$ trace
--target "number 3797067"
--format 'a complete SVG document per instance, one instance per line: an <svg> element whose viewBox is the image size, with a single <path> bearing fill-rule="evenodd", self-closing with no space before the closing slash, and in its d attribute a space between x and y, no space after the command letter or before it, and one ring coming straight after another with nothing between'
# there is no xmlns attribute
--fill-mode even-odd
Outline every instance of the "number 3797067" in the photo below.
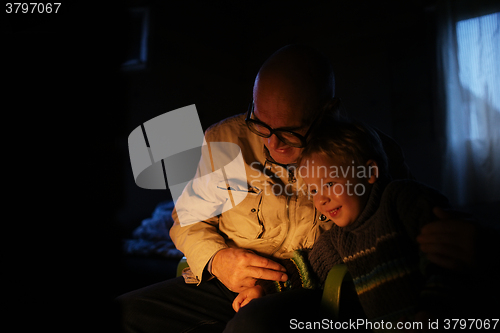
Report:
<svg viewBox="0 0 500 333"><path fill-rule="evenodd" d="M456 329L480 329L480 330L484 329L488 330L489 329L496 329L497 324L499 320L498 318L494 319L444 319L444 329L451 329L455 330Z"/></svg>
<svg viewBox="0 0 500 333"><path fill-rule="evenodd" d="M53 13L58 13L59 8L61 5L61 3L6 3L6 14L25 14L32 13L30 14L39 13L39 14L46 13L48 14Z"/></svg>

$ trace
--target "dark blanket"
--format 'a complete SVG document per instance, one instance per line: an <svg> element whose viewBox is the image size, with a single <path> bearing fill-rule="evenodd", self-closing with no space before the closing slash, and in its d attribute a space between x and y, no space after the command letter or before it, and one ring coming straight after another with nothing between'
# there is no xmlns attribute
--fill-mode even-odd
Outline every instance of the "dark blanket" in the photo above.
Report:
<svg viewBox="0 0 500 333"><path fill-rule="evenodd" d="M176 249L169 235L169 231L174 222L171 216L174 205L173 201L168 201L158 204L150 218L144 219L139 227L135 229L132 235L133 238L124 240L123 245L123 249L126 254L154 256L160 256L171 259L182 259L183 253Z"/></svg>

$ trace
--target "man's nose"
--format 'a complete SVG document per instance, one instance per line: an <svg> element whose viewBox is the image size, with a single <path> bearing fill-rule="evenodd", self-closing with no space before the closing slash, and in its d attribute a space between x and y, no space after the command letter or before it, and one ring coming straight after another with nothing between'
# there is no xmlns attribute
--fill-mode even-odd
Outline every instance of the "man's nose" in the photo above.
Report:
<svg viewBox="0 0 500 333"><path fill-rule="evenodd" d="M268 142L267 146L271 149L276 149L286 145L286 144L281 141L275 134L272 134L267 140Z"/></svg>

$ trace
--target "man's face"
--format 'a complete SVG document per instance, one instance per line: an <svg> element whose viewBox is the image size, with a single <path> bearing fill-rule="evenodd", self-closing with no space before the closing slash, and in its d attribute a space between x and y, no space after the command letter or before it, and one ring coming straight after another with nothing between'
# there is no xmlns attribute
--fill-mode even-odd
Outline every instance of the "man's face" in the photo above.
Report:
<svg viewBox="0 0 500 333"><path fill-rule="evenodd" d="M302 135L306 134L309 125L302 123L302 113L293 110L284 103L268 103L255 100L254 114L257 119L266 124L273 129L283 129L292 131ZM275 134L268 138L262 138L263 143L267 148L272 158L277 162L283 164L287 164L294 163L300 155L302 148L291 147L280 140Z"/></svg>

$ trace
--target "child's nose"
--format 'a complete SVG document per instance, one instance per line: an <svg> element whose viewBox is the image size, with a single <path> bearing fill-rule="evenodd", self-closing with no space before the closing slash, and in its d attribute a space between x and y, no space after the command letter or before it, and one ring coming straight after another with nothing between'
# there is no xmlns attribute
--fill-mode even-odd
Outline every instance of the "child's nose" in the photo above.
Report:
<svg viewBox="0 0 500 333"><path fill-rule="evenodd" d="M322 194L317 194L318 198L319 199L317 199L320 206L324 205L330 201L328 197Z"/></svg>

